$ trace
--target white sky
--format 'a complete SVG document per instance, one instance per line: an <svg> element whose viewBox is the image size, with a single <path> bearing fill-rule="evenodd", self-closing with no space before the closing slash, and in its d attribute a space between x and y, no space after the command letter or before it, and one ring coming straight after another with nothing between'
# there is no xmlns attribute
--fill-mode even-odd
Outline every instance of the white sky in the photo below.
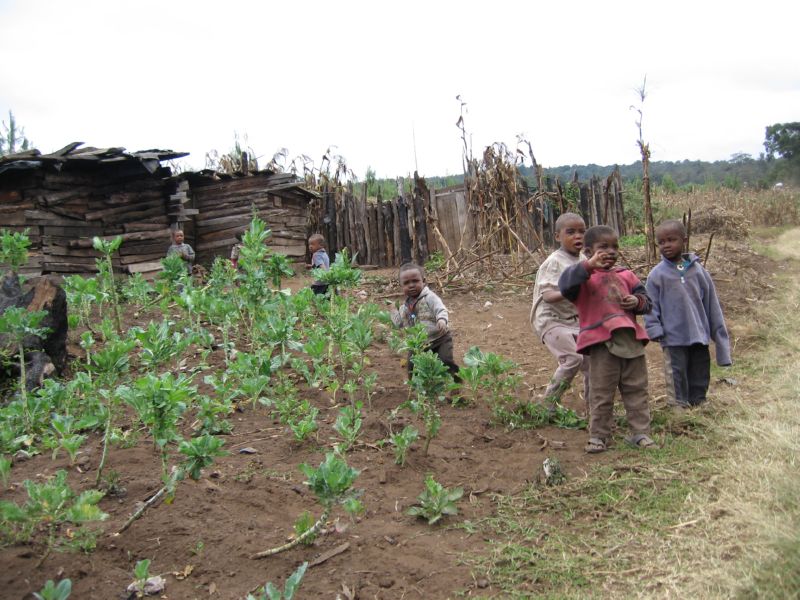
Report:
<svg viewBox="0 0 800 600"><path fill-rule="evenodd" d="M458 174L462 168L458 94L466 101L466 125L476 155L496 140L515 148L517 133L526 135L542 165L631 163L638 159L636 116L629 106L639 103L635 91L647 74L644 135L651 145L653 160L727 159L735 152L761 153L766 125L800 119L800 53L797 48L800 2L765 0L758 1L586 2L435 1L371 2L302 0L279 2L237 1L0 0L0 115L7 122L9 108L38 148L47 153L76 140L96 147L123 146L130 150L157 148L190 151L189 165L202 169L206 150L230 150L235 132L246 136L264 164L281 147L292 155L307 154L318 164L327 147L334 146L360 178L371 165L381 178L407 174L415 170L415 156L421 175Z"/></svg>

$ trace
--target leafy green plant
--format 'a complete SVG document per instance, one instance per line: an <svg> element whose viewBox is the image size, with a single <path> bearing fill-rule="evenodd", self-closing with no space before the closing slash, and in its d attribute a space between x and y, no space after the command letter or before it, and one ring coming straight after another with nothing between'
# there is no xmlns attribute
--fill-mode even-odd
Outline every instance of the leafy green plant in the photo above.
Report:
<svg viewBox="0 0 800 600"><path fill-rule="evenodd" d="M341 289L354 287L360 283L362 275L362 271L357 268L355 262L355 256L351 260L347 249L343 248L336 256L329 269L312 269L312 276L319 282L329 285L333 291L332 296Z"/></svg>
<svg viewBox="0 0 800 600"><path fill-rule="evenodd" d="M276 554L294 547L304 541L306 537L316 535L325 522L336 505L345 503L356 495L352 486L359 473L356 469L351 468L343 458L333 453L327 453L324 459L317 469L305 464L300 465L300 469L307 478L306 484L315 495L318 501L323 506L323 513L313 526L287 544L254 554L251 558L262 558Z"/></svg>
<svg viewBox="0 0 800 600"><path fill-rule="evenodd" d="M97 374L97 383L111 388L121 376L128 372L130 365L130 354L137 342L132 339L114 339L108 341L103 348L92 355L88 365L88 370Z"/></svg>
<svg viewBox="0 0 800 600"><path fill-rule="evenodd" d="M70 459L70 463L74 464L75 459L77 452L87 436L75 433L73 429L76 420L70 415L62 415L54 414L51 423L52 429L57 433L59 445L54 450L52 458L55 460L59 447L67 451Z"/></svg>
<svg viewBox="0 0 800 600"><path fill-rule="evenodd" d="M134 581L133 586L137 594L141 597L145 595L145 588L147 581L150 577L149 568L151 563L151 559L138 560L134 568Z"/></svg>
<svg viewBox="0 0 800 600"><path fill-rule="evenodd" d="M347 452L356 442L360 433L363 421L361 410L363 406L361 402L357 402L354 406L346 406L340 409L339 414L333 427L336 432L343 438L344 442L337 446L339 452Z"/></svg>
<svg viewBox="0 0 800 600"><path fill-rule="evenodd" d="M43 559L54 549L69 546L74 542L61 529L62 525L69 523L79 526L89 522L105 520L108 516L96 506L104 495L96 490L88 490L78 494L74 493L66 482L67 472L60 470L50 479L42 483L27 480L23 483L28 495L28 500L22 506L6 501L0 501L0 534L15 541L30 542L39 530L43 530L45 535L45 550ZM92 533L85 530L81 532L92 538ZM58 533L64 533L64 537L60 538Z"/></svg>
<svg viewBox="0 0 800 600"><path fill-rule="evenodd" d="M180 254L176 253L171 253L164 257L161 261L162 270L158 274L156 282L162 296L170 296L175 294L183 287L191 285L191 279L186 264Z"/></svg>
<svg viewBox="0 0 800 600"><path fill-rule="evenodd" d="M171 372L159 376L148 374L136 380L133 387L124 386L118 389L117 394L135 410L141 422L149 428L153 438L154 446L160 450L164 477L166 480L167 472L167 444L180 439L177 430L177 421L186 409L189 401L196 392L196 388L191 386L191 379L182 374L176 377Z"/></svg>
<svg viewBox="0 0 800 600"><path fill-rule="evenodd" d="M305 535L307 531L313 527L315 520L312 514L308 511L304 511L295 521L293 527L297 537L303 536L305 545L310 545L314 540L317 537L313 535Z"/></svg>
<svg viewBox="0 0 800 600"><path fill-rule="evenodd" d="M38 592L34 592L33 594L36 600L66 600L70 597L72 589L72 581L68 579L63 579L56 585L53 580L48 580L43 588Z"/></svg>
<svg viewBox="0 0 800 600"><path fill-rule="evenodd" d="M419 434L418 430L411 425L404 427L402 431L391 435L391 442L394 447L395 463L402 467L405 463L407 452L413 443L418 438Z"/></svg>
<svg viewBox="0 0 800 600"><path fill-rule="evenodd" d="M0 481L2 481L3 487L8 487L8 485L12 464L11 459L5 456L0 456Z"/></svg>
<svg viewBox="0 0 800 600"><path fill-rule="evenodd" d="M4 228L0 234L0 264L4 264L9 266L12 273L17 274L21 268L27 263L28 255L28 249L31 244L27 229L23 232L12 232Z"/></svg>
<svg viewBox="0 0 800 600"><path fill-rule="evenodd" d="M437 435L441 425L441 417L436 404L441 402L447 393L453 386L453 380L447 368L433 351L424 351L413 356L413 370L410 385L415 394L404 404L415 414L419 415L425 425L426 437L423 454L427 455L431 440Z"/></svg>
<svg viewBox="0 0 800 600"><path fill-rule="evenodd" d="M152 285L145 279L141 273L134 273L126 280L122 288L122 294L125 301L132 303L142 308L149 304L156 292Z"/></svg>
<svg viewBox="0 0 800 600"><path fill-rule="evenodd" d="M123 241L121 235L109 240L98 237L94 237L92 241L93 248L102 254L102 258L97 258L96 263L98 270L98 278L100 282L100 286L110 299L115 320L117 334L122 336L121 310L120 301L116 286L114 274L112 257L119 249Z"/></svg>
<svg viewBox="0 0 800 600"><path fill-rule="evenodd" d="M295 421L289 423L289 426L294 435L296 441L300 441L304 440L318 429L316 418L320 411L315 407L309 405L307 411Z"/></svg>
<svg viewBox="0 0 800 600"><path fill-rule="evenodd" d="M550 416L550 422L558 427L566 429L584 429L587 425L587 421L579 416L574 410L567 408L559 404L556 404L554 412Z"/></svg>
<svg viewBox="0 0 800 600"><path fill-rule="evenodd" d="M182 354L192 340L192 336L173 330L174 322L164 320L159 323L149 322L146 329L136 328L133 333L141 348L141 363L149 369L153 369L174 359Z"/></svg>
<svg viewBox="0 0 800 600"><path fill-rule="evenodd" d="M479 380L479 386L487 391L486 396L494 418L498 422L513 426L517 424L519 417L517 409L520 404L514 396L521 377L513 371L517 368L517 364L495 353L484 353L478 347L472 346L464 356L464 361L467 367L477 369L478 373L465 373L472 381Z"/></svg>
<svg viewBox="0 0 800 600"><path fill-rule="evenodd" d="M227 455L227 453L221 449L224 444L222 439L206 434L193 439L181 441L179 445L179 452L185 455L186 458L182 465L185 473L193 480L199 480L202 469L212 464L214 459L218 457Z"/></svg>
<svg viewBox="0 0 800 600"><path fill-rule="evenodd" d="M91 318L92 306L99 302L101 298L101 294L99 288L99 281L95 278L85 278L79 275L73 275L64 278L64 289L67 296L67 303L69 307L77 309L78 324L91 331Z"/></svg>
<svg viewBox="0 0 800 600"><path fill-rule="evenodd" d="M424 268L426 273L434 273L438 271L443 268L446 264L446 260L443 253L438 250L430 254L430 255L424 264Z"/></svg>
<svg viewBox="0 0 800 600"><path fill-rule="evenodd" d="M211 397L202 395L196 398L195 402L197 409L196 417L199 422L199 433L205 433L213 435L218 434L229 434L232 430L232 425L228 420L222 417L230 414L233 410L231 403L224 400L219 400L218 397Z"/></svg>
<svg viewBox="0 0 800 600"><path fill-rule="evenodd" d="M282 591L269 581L262 590L258 590L258 597L248 593L246 600L292 600L302 580L308 566L308 562L305 562L297 568L287 580Z"/></svg>
<svg viewBox="0 0 800 600"><path fill-rule="evenodd" d="M474 403L479 399L479 392L483 382L484 373L480 366L476 365L470 366L465 365L460 367L458 373L460 380L461 397L463 402Z"/></svg>
<svg viewBox="0 0 800 600"><path fill-rule="evenodd" d="M265 265L265 272L267 277L271 282L274 288L280 288L283 277L290 277L295 274L288 259L285 255L276 253L269 256Z"/></svg>
<svg viewBox="0 0 800 600"><path fill-rule="evenodd" d="M427 519L429 525L433 525L445 515L456 515L458 511L455 503L463 496L463 488L458 488L448 489L443 486L434 480L432 474L427 474L425 482L425 488L418 498L419 504L408 509L407 514L409 515Z"/></svg>
<svg viewBox="0 0 800 600"><path fill-rule="evenodd" d="M22 307L8 307L0 316L0 334L6 334L16 347L19 361L19 391L23 401L27 404L26 369L24 346L24 341L27 336L43 336L50 332L49 328L39 326L47 315L47 311L30 311Z"/></svg>

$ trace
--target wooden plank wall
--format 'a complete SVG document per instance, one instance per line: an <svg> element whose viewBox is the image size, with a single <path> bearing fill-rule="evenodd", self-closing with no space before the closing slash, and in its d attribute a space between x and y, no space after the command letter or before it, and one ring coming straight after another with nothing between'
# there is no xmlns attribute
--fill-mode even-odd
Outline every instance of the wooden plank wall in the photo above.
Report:
<svg viewBox="0 0 800 600"><path fill-rule="evenodd" d="M31 242L29 261L24 271L31 273L90 273L96 271L95 260L99 255L92 247L92 237L122 235L124 242L114 261L116 268L126 271L132 266L163 258L170 241L169 222L165 207L169 183L161 177L149 176L138 163L106 169L51 171L41 170L22 172L13 177L4 179L4 191L0 192L0 227L20 231L28 229Z"/></svg>
<svg viewBox="0 0 800 600"><path fill-rule="evenodd" d="M281 190L279 195L268 191L269 182L264 176L255 175L227 180L205 182L193 181L190 190L193 206L198 212L193 220L189 242L195 249L197 263L210 264L216 256L229 257L231 247L237 243L236 234L247 229L255 209L271 230L268 246L296 261L305 260L309 204L308 197L290 188Z"/></svg>

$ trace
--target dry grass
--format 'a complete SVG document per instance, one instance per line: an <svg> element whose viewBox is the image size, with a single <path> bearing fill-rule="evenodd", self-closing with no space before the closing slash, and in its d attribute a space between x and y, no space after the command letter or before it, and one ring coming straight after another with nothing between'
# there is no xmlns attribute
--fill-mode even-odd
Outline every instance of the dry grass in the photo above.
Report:
<svg viewBox="0 0 800 600"><path fill-rule="evenodd" d="M765 311L767 326L760 332L762 341L758 349L745 356L732 375L742 382L725 401L725 411L714 414L714 423L708 434L711 445L723 449L710 465L709 478L694 488L685 505L684 528L677 528L661 540L653 539L651 549L640 558L644 564L672 565L659 575L639 594L646 597L759 598L799 598L800 594L800 416L797 405L800 376L796 366L800 348L800 284L796 273L786 279L786 296L774 300Z"/></svg>
<svg viewBox="0 0 800 600"><path fill-rule="evenodd" d="M715 232L733 237L746 236L750 227L764 227L788 225L800 225L800 191L789 188L778 190L756 190L748 189L736 191L725 188L710 190L703 190L688 192L682 191L668 194L661 191L654 200L667 211L679 214L692 210L693 231L699 233L708 233Z"/></svg>

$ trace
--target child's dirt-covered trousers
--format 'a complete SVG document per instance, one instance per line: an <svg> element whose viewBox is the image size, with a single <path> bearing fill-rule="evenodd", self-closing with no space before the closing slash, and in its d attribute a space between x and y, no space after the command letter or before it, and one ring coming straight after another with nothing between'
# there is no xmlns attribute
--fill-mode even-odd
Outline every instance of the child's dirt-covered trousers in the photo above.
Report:
<svg viewBox="0 0 800 600"><path fill-rule="evenodd" d="M612 354L603 342L590 347L589 352L590 374L590 405L589 436L607 441L611 435L613 420L613 404L615 391L619 389L632 435L650 433L650 419L647 370L645 355L634 358L622 358Z"/></svg>

